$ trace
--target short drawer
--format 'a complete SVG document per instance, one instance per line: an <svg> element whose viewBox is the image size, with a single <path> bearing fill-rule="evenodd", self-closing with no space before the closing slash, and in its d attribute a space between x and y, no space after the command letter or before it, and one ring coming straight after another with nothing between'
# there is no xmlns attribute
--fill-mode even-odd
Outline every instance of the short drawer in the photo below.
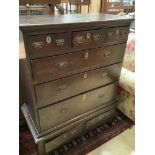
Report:
<svg viewBox="0 0 155 155"><path fill-rule="evenodd" d="M122 62L124 55L126 44L119 44L117 45L109 46L104 48L100 48L86 51L67 54L59 56L55 56L41 59L31 60L33 74L34 80L34 84L35 84L52 80L76 74L93 69L97 68L116 63L121 62Z"/></svg>
<svg viewBox="0 0 155 155"><path fill-rule="evenodd" d="M44 56L49 53L51 54L49 55L55 55L60 54L66 52L64 51L71 48L71 46L70 33L65 32L63 33L58 33L46 34L38 35L28 36L28 45L30 53L30 56L31 58L40 56Z"/></svg>
<svg viewBox="0 0 155 155"><path fill-rule="evenodd" d="M122 43L127 41L129 31L129 27L116 27L114 28L97 29L95 30L83 31L73 32L73 48L81 47L92 47L97 46L101 47L106 45L110 45L118 43Z"/></svg>
<svg viewBox="0 0 155 155"><path fill-rule="evenodd" d="M109 45L125 42L127 42L129 30L129 27L119 27L117 28L112 28L106 29L106 38L104 42L105 45Z"/></svg>
<svg viewBox="0 0 155 155"><path fill-rule="evenodd" d="M76 137L78 137L78 135L82 132L83 126L80 124L81 125L77 125L73 128L58 136L52 139L45 143L45 146L46 152L50 152L50 151L55 149L61 145L65 143L66 143L72 139Z"/></svg>
<svg viewBox="0 0 155 155"><path fill-rule="evenodd" d="M40 120L40 125L42 130L46 130L46 129L54 127L61 124L82 114L94 108L104 104L115 99L117 92L118 83L114 83L95 90L89 92L72 98L44 108L38 110L38 112Z"/></svg>
<svg viewBox="0 0 155 155"><path fill-rule="evenodd" d="M82 47L88 46L88 47L92 46L90 47L97 45L101 45L102 43L102 47L104 42L104 41L106 37L106 34L104 29L97 29L97 30L81 31L77 32L73 32L73 48Z"/></svg>
<svg viewBox="0 0 155 155"><path fill-rule="evenodd" d="M113 118L114 114L115 114L116 108L114 108L116 107L112 108L106 112L91 119L86 122L86 129L91 129L103 123L103 122L106 123L104 122L109 121L109 119Z"/></svg>
<svg viewBox="0 0 155 155"><path fill-rule="evenodd" d="M37 101L37 106L40 107L51 104L53 103L67 98L84 92L113 82L119 80L119 77L121 69L121 63L117 63L119 64L116 64L105 67L90 71L82 73L72 76L60 79L53 81L40 84L35 86Z"/></svg>

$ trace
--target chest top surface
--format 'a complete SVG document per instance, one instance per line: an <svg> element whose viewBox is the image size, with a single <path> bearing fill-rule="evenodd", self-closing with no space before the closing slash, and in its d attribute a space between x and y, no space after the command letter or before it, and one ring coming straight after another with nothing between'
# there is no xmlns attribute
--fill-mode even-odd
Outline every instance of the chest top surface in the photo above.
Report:
<svg viewBox="0 0 155 155"><path fill-rule="evenodd" d="M94 24L98 25L102 24L106 24L116 22L114 23L125 22L131 22L133 19L129 17L120 16L107 14L101 13L90 13L88 14L73 14L59 15L55 16L53 15L35 16L21 16L19 19L19 27L24 30L25 29L37 28L46 27L53 27L58 28L58 26L62 27L79 24L80 26L85 25L90 26L88 25Z"/></svg>

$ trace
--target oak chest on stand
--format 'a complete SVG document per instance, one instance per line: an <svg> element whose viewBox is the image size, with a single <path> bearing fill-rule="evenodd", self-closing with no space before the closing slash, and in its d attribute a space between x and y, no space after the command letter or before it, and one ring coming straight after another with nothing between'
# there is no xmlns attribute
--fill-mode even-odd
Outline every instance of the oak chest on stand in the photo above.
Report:
<svg viewBox="0 0 155 155"><path fill-rule="evenodd" d="M22 106L22 110L27 122L35 141L38 145L39 154L43 155L87 131L112 118L115 112L117 104L119 101L118 82L120 74L122 62L126 46L129 29L132 19L113 15L101 14L72 14L74 15L50 16L32 16L20 17L20 82L22 86L24 94L24 105Z"/></svg>

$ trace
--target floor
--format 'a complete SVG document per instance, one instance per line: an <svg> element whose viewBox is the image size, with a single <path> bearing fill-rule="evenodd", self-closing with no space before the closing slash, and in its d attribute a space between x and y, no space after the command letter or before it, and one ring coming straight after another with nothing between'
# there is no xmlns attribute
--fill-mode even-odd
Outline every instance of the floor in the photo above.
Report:
<svg viewBox="0 0 155 155"><path fill-rule="evenodd" d="M130 128L132 129L128 129L126 130L122 133L106 143L102 145L88 154L86 155L135 155L134 151L135 149L135 138L134 140L135 134L135 127Z"/></svg>

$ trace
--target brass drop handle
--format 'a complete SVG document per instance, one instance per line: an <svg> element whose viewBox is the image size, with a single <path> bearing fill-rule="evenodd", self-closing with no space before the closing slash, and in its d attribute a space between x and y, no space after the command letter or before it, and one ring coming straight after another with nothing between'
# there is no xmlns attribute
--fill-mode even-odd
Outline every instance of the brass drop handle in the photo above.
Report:
<svg viewBox="0 0 155 155"><path fill-rule="evenodd" d="M101 76L101 78L105 78L108 74L109 73L102 73Z"/></svg>
<svg viewBox="0 0 155 155"><path fill-rule="evenodd" d="M105 96L105 94L101 94L97 97L102 98L106 97Z"/></svg>
<svg viewBox="0 0 155 155"><path fill-rule="evenodd" d="M84 42L84 37L82 36L78 36L76 37L75 38L75 43L78 42L76 43L80 44Z"/></svg>
<svg viewBox="0 0 155 155"><path fill-rule="evenodd" d="M63 84L65 85L60 85L58 88L60 92L62 92L66 89L67 89L68 84Z"/></svg>
<svg viewBox="0 0 155 155"><path fill-rule="evenodd" d="M68 64L68 62L66 61L61 61L63 62L59 62L59 68L62 69L66 68Z"/></svg>
<svg viewBox="0 0 155 155"><path fill-rule="evenodd" d="M121 31L121 36L125 37L127 34L127 32L125 31Z"/></svg>
<svg viewBox="0 0 155 155"><path fill-rule="evenodd" d="M108 38L112 38L114 34L113 32L108 32Z"/></svg>
<svg viewBox="0 0 155 155"><path fill-rule="evenodd" d="M111 53L108 49L107 51L104 52L104 56L107 57L109 57Z"/></svg>
<svg viewBox="0 0 155 155"><path fill-rule="evenodd" d="M68 109L66 108L61 108L60 112L63 113Z"/></svg>
<svg viewBox="0 0 155 155"><path fill-rule="evenodd" d="M100 34L97 34L93 35L94 42L95 40L96 42L100 40Z"/></svg>

